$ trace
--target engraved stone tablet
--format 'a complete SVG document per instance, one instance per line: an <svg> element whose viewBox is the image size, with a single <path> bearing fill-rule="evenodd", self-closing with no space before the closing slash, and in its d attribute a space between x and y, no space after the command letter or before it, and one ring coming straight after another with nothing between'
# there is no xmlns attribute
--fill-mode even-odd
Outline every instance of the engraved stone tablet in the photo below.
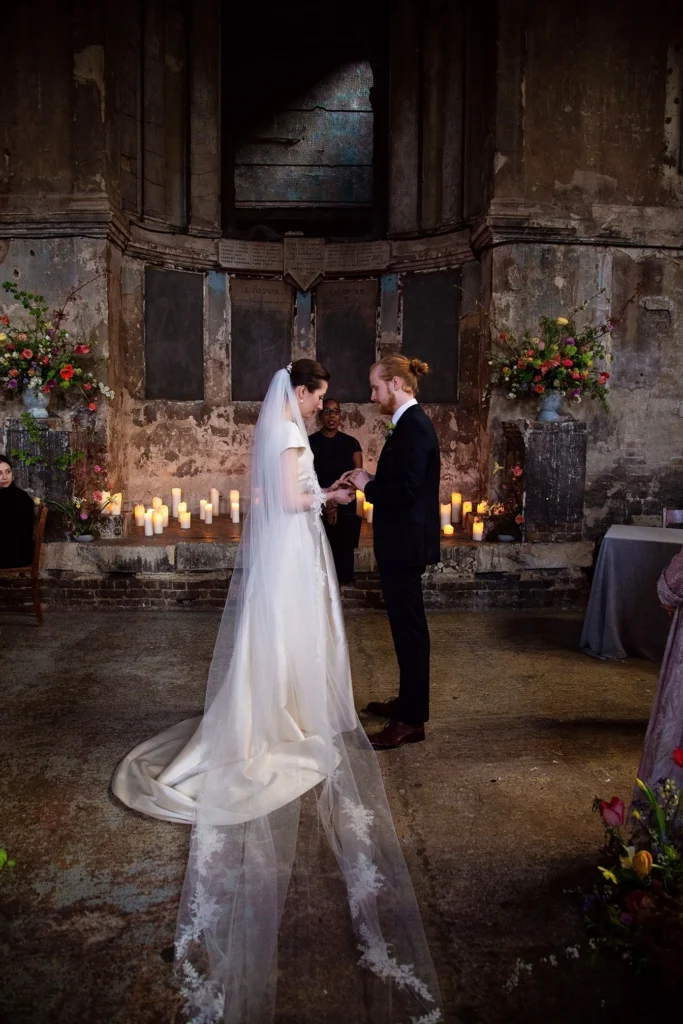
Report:
<svg viewBox="0 0 683 1024"><path fill-rule="evenodd" d="M233 401L262 401L273 374L290 362L294 300L294 290L283 280L248 280L235 278L230 281L232 394Z"/></svg>
<svg viewBox="0 0 683 1024"><path fill-rule="evenodd" d="M330 244L326 245L326 272L331 273L369 273L386 269L390 260L390 244L386 241L376 241L378 242Z"/></svg>
<svg viewBox="0 0 683 1024"><path fill-rule="evenodd" d="M377 280L324 281L316 291L317 357L331 373L330 394L342 402L368 402L370 395L368 372L376 357L378 286Z"/></svg>
<svg viewBox="0 0 683 1024"><path fill-rule="evenodd" d="M325 274L325 239L316 239L294 238L284 237L284 275L295 284L303 292L309 291Z"/></svg>
<svg viewBox="0 0 683 1024"><path fill-rule="evenodd" d="M219 261L222 266L228 269L262 271L282 273L283 265L283 245L279 242L255 242L236 239L224 239L219 242Z"/></svg>

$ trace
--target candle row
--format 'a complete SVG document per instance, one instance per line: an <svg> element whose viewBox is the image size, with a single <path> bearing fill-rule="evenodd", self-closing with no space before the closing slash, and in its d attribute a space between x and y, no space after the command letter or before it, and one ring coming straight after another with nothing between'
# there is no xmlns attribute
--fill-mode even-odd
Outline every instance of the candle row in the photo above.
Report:
<svg viewBox="0 0 683 1024"><path fill-rule="evenodd" d="M468 514L472 514L474 504L470 501L463 502L461 493L456 492L452 492L450 503L442 503L440 507L441 526L442 528L451 523L458 524L465 520ZM488 511L488 503L484 500L477 503L476 508L477 515L485 515Z"/></svg>

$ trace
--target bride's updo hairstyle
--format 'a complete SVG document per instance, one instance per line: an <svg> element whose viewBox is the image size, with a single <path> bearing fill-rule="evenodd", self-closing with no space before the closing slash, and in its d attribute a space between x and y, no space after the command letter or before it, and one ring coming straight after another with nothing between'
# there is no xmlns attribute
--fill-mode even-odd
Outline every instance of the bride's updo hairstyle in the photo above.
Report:
<svg viewBox="0 0 683 1024"><path fill-rule="evenodd" d="M417 394L419 378L429 372L429 367L427 363L416 358L411 358L398 354L392 354L384 357L374 365L380 368L380 375L383 380L389 381L396 377L400 378L403 382L403 391L413 395Z"/></svg>
<svg viewBox="0 0 683 1024"><path fill-rule="evenodd" d="M310 393L313 393L321 387L322 382L329 382L331 376L328 370L320 363L312 359L306 358L302 358L292 362L290 372L292 387L305 386Z"/></svg>

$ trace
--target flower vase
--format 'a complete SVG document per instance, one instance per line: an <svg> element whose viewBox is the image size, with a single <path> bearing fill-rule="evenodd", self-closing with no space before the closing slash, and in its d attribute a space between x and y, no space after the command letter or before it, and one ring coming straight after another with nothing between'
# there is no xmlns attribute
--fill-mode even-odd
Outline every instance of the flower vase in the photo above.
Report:
<svg viewBox="0 0 683 1024"><path fill-rule="evenodd" d="M94 540L94 536L90 534L82 534L80 535L75 535L74 540L79 543L85 543L90 542Z"/></svg>
<svg viewBox="0 0 683 1024"><path fill-rule="evenodd" d="M23 403L28 412L36 419L48 419L48 414L47 409L50 401L51 393L45 393L40 389L30 388L23 392Z"/></svg>
<svg viewBox="0 0 683 1024"><path fill-rule="evenodd" d="M561 422L564 418L560 413L564 398L564 394L554 391L550 391L542 397L537 417L537 421L546 422Z"/></svg>

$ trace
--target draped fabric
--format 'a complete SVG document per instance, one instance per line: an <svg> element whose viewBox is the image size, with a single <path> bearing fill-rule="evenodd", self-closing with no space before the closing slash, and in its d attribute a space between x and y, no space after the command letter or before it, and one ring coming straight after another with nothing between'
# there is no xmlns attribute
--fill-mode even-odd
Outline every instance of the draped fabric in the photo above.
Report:
<svg viewBox="0 0 683 1024"><path fill-rule="evenodd" d="M320 514L324 498L313 470L313 458L287 370L276 373L261 410L254 440L250 506L210 670L203 718L187 721L138 746L121 763L112 782L115 794L131 807L163 819L192 823L193 833L176 934L176 969L194 1024L265 1024L277 1013L278 936L293 866L302 877L322 876L314 845L297 842L304 815L315 815L314 825L327 837L348 895L345 904L335 897L335 917L356 932L347 953L364 971L365 998L373 1024L435 1024L442 1019L437 983L412 885L394 828L376 758L354 709L349 660L337 581ZM304 905L296 913L316 912Z"/></svg>

